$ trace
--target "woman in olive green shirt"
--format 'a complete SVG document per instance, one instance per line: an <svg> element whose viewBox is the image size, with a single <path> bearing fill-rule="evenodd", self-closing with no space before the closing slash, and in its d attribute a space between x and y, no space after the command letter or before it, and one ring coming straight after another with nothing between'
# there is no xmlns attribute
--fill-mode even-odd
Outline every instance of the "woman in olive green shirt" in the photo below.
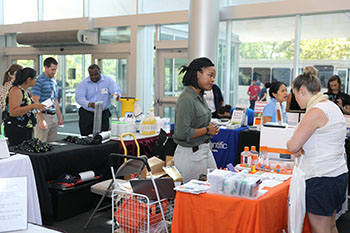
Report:
<svg viewBox="0 0 350 233"><path fill-rule="evenodd" d="M185 183L193 179L198 179L200 174L206 174L208 169L216 168L216 164L212 153L210 149L210 138L219 132L219 128L216 124L210 123L211 119L211 112L203 96L204 92L211 90L214 83L216 72L214 65L208 58L203 57L194 59L188 66L182 66L180 73L184 73L183 82L185 89L179 97L176 104L175 117L175 128L173 137L176 144L178 144L174 155L175 165L181 174Z"/></svg>

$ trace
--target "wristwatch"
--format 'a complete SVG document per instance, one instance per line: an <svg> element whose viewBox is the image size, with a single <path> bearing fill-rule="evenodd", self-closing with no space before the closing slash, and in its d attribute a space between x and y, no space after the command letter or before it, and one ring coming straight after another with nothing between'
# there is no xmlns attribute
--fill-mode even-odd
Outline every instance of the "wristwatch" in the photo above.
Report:
<svg viewBox="0 0 350 233"><path fill-rule="evenodd" d="M210 131L208 125L206 128L206 135L210 135Z"/></svg>
<svg viewBox="0 0 350 233"><path fill-rule="evenodd" d="M88 103L88 107L91 107L91 103Z"/></svg>

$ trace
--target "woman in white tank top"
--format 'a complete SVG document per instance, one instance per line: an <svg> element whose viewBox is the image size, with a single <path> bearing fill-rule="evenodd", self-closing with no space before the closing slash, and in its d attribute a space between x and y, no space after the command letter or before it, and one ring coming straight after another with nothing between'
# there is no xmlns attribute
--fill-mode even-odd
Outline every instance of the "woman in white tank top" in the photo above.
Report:
<svg viewBox="0 0 350 233"><path fill-rule="evenodd" d="M313 233L318 232L338 232L336 228L335 218L336 210L341 204L345 195L347 186L348 172L345 157L345 151L344 147L346 131L345 120L343 114L335 104L328 100L328 96L324 95L320 92L321 87L319 79L315 76L309 73L304 73L293 80L293 92L297 101L301 108L307 108L306 113L296 130L293 136L287 143L288 150L300 157L302 153L304 157L301 166L306 175L306 209Z"/></svg>

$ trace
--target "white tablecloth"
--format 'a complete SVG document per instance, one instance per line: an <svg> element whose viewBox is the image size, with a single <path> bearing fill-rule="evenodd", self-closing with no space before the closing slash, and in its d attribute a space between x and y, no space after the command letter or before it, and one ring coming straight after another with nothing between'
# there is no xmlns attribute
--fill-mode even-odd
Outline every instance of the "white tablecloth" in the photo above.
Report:
<svg viewBox="0 0 350 233"><path fill-rule="evenodd" d="M28 206L27 210L28 212L28 221L35 224L42 225L42 222L40 208L37 191L36 185L35 178L31 162L28 156L20 154L15 155L5 159L0 159L0 178L21 177L27 177L27 194L28 202L27 200Z"/></svg>

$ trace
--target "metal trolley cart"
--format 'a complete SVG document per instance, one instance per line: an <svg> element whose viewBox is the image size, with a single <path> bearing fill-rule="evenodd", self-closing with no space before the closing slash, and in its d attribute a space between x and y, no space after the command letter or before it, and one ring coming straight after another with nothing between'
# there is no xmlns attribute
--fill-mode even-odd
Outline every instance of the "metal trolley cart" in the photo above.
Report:
<svg viewBox="0 0 350 233"><path fill-rule="evenodd" d="M156 195L156 201L150 200L148 196L123 190L123 188L118 183L113 172L112 173L114 184L114 189L112 195L112 217L113 221L112 228L112 233L161 233L170 231L173 210L174 200L160 199L158 189L146 157L142 156L138 157L126 155L114 154L114 153L110 155L115 155L127 159L143 161L151 177L152 185Z"/></svg>

